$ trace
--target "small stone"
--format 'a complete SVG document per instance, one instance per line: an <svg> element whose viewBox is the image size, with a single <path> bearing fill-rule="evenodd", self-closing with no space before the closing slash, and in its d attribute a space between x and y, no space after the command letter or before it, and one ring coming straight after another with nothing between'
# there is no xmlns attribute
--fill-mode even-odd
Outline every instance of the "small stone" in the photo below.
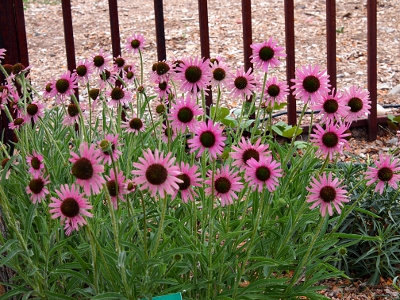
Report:
<svg viewBox="0 0 400 300"><path fill-rule="evenodd" d="M399 141L398 138L394 137L396 138L393 138L387 141L386 143L389 144L393 145L397 145Z"/></svg>
<svg viewBox="0 0 400 300"><path fill-rule="evenodd" d="M387 94L391 95L400 94L400 84L398 85L397 85Z"/></svg>

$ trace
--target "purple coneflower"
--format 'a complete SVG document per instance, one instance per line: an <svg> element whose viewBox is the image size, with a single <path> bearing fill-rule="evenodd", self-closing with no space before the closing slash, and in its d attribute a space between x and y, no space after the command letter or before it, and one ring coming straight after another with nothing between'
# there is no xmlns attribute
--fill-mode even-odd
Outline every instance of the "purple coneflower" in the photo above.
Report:
<svg viewBox="0 0 400 300"><path fill-rule="evenodd" d="M376 168L368 167L368 171L364 173L367 174L365 178L369 181L365 184L368 186L376 182L377 184L375 190L382 194L386 183L394 189L398 189L398 183L400 180L400 173L399 175L400 167L400 163L398 159L388 155L380 155L379 160L375 162Z"/></svg>
<svg viewBox="0 0 400 300"><path fill-rule="evenodd" d="M218 87L226 86L231 79L233 75L232 74L226 63L224 62L223 61L221 57L217 57L217 58L210 61L211 65L211 71L212 75L211 80L211 86L213 87L220 86Z"/></svg>
<svg viewBox="0 0 400 300"><path fill-rule="evenodd" d="M252 93L255 92L257 84L257 81L256 81L251 68L249 68L247 72L245 72L243 66L242 68L236 69L236 74L232 77L233 81L229 82L228 87L231 90L231 94L234 98L241 97L244 101L246 97L248 97L252 96Z"/></svg>
<svg viewBox="0 0 400 300"><path fill-rule="evenodd" d="M112 165L112 161L116 162L122 153L118 148L121 144L118 140L118 134L106 134L104 139L98 143L101 149L100 153L100 155L103 160L103 163L110 165Z"/></svg>
<svg viewBox="0 0 400 300"><path fill-rule="evenodd" d="M181 173L178 167L174 165L175 158L170 156L173 154L170 151L165 158L163 152L159 152L156 148L154 155L150 149L143 151L144 158L140 157L138 162L132 165L138 170L133 170L132 174L137 177L133 179L134 183L137 185L141 185L140 189L143 190L148 189L153 197L158 193L160 197L165 197L167 194L174 195L175 191L179 189L178 183L182 182L177 176Z"/></svg>
<svg viewBox="0 0 400 300"><path fill-rule="evenodd" d="M214 196L220 198L221 202L221 206L225 206L233 203L234 198L236 200L238 196L235 192L242 191L243 185L240 181L240 177L237 172L230 171L228 165L226 166L216 170L214 174L210 169L207 173L207 177L208 179L204 182L206 186L205 191L206 195L211 195L214 191Z"/></svg>
<svg viewBox="0 0 400 300"><path fill-rule="evenodd" d="M115 86L110 90L106 92L106 94L110 99L111 100L107 102L110 106L115 107L117 107L121 105L128 105L129 103L132 98L132 94L130 91L126 90L121 87Z"/></svg>
<svg viewBox="0 0 400 300"><path fill-rule="evenodd" d="M321 111L316 115L316 118L321 117L321 122L330 125L328 124L342 123L346 117L349 111L349 107L345 105L342 95L338 92L335 93L335 89L333 88L332 93L327 93L320 98L312 107L313 110L317 110Z"/></svg>
<svg viewBox="0 0 400 300"><path fill-rule="evenodd" d="M175 73L173 72L173 68L171 63L167 61L160 61L153 64L152 71L150 78L151 82L158 83L163 82L167 82L172 78Z"/></svg>
<svg viewBox="0 0 400 300"><path fill-rule="evenodd" d="M208 59L204 60L203 58L194 57L196 58L183 58L182 61L176 69L177 79L180 83L180 87L183 92L187 92L197 94L202 90L206 90L210 82L211 76L211 72Z"/></svg>
<svg viewBox="0 0 400 300"><path fill-rule="evenodd" d="M295 75L296 78L291 81L295 83L292 87L294 96L298 99L302 99L304 103L308 103L313 104L317 102L322 96L329 92L330 85L328 80L329 76L326 73L326 71L320 71L320 65L313 66L309 65L307 66L303 66L299 69L296 70Z"/></svg>
<svg viewBox="0 0 400 300"><path fill-rule="evenodd" d="M60 190L56 190L58 197L50 197L53 202L48 205L52 208L49 212L52 214L51 218L56 218L60 217L62 223L65 221L65 226L64 228L68 237L74 230L78 231L79 227L85 225L87 223L83 216L92 217L93 215L87 210L92 209L92 205L84 198L84 194L80 194L78 187L72 184L70 189L66 183L65 185L61 185Z"/></svg>
<svg viewBox="0 0 400 300"><path fill-rule="evenodd" d="M91 190L93 194L98 194L101 192L102 186L105 181L101 174L104 172L104 166L100 164L102 159L101 154L101 150L95 149L95 145L93 144L88 147L88 144L85 142L80 145L79 151L79 155L71 151L70 153L72 157L69 160L73 165L71 169L71 173L76 177L76 183L83 187L85 194L89 196L91 193Z"/></svg>
<svg viewBox="0 0 400 300"><path fill-rule="evenodd" d="M9 129L14 130L18 130L26 123L24 118L20 117L18 117L13 120L13 121L8 124Z"/></svg>
<svg viewBox="0 0 400 300"><path fill-rule="evenodd" d="M26 188L26 193L31 195L30 196L30 200L31 200L33 204L40 203L41 203L41 201L45 199L46 195L50 193L49 192L48 190L45 186L50 183L48 175L45 179L39 175L38 175L31 179L27 187Z"/></svg>
<svg viewBox="0 0 400 300"><path fill-rule="evenodd" d="M79 61L76 68L74 71L75 75L76 73L77 81L84 85L89 82L89 77L93 72L93 64L89 61L86 59Z"/></svg>
<svg viewBox="0 0 400 300"><path fill-rule="evenodd" d="M78 123L80 115L79 113L79 109L77 105L73 103L70 103L67 108L67 113L64 117L63 122L62 120L63 125L67 126L71 126L76 124L74 123Z"/></svg>
<svg viewBox="0 0 400 300"><path fill-rule="evenodd" d="M135 135L139 135L140 132L144 132L145 128L145 124L144 123L139 117L134 116L128 121L130 122L122 122L121 124L121 128L125 128L125 131L128 133L134 133Z"/></svg>
<svg viewBox="0 0 400 300"><path fill-rule="evenodd" d="M114 64L113 62L114 69L118 72L122 71L127 64L126 65L126 60L122 57L119 55L118 57L114 58Z"/></svg>
<svg viewBox="0 0 400 300"><path fill-rule="evenodd" d="M38 121L39 117L43 117L44 115L44 110L46 106L44 103L41 103L35 100L33 101L27 105L26 109L27 113L25 117L27 122L29 120L35 122L35 123Z"/></svg>
<svg viewBox="0 0 400 300"><path fill-rule="evenodd" d="M263 72L268 73L268 69L276 67L280 65L280 60L279 62L278 57L286 57L286 54L283 52L284 48L277 46L277 43L271 38L267 41L250 45L253 50L253 53L251 57L251 62L255 64L255 68L262 68Z"/></svg>
<svg viewBox="0 0 400 300"><path fill-rule="evenodd" d="M53 81L53 83L51 87L51 92L50 92L52 97L55 97L56 101L60 100L62 101L64 100L68 97L74 94L74 89L77 88L77 78L75 73L72 73L68 70L66 73L62 74L58 80Z"/></svg>
<svg viewBox="0 0 400 300"><path fill-rule="evenodd" d="M282 171L280 168L280 163L272 159L272 156L260 156L258 162L256 159L252 158L247 161L246 172L246 181L250 183L254 190L258 190L258 192L261 192L265 185L270 192L274 192L279 184L279 177L282 177Z"/></svg>
<svg viewBox="0 0 400 300"><path fill-rule="evenodd" d="M247 165L248 160L252 158L259 162L260 157L268 154L267 150L269 146L268 144L261 144L261 137L256 141L254 145L248 140L247 141L243 136L239 142L238 141L238 146L233 146L231 147L233 151L230 155L234 160L233 165L243 170L244 170Z"/></svg>
<svg viewBox="0 0 400 300"><path fill-rule="evenodd" d="M107 182L106 180L106 185L109 195L110 195L114 210L118 208L118 200L121 201L125 202L124 196L122 196L128 193L128 192L125 187L125 176L124 176L122 171L120 171L115 177L115 173L113 169L111 169L110 174L110 176L105 175Z"/></svg>
<svg viewBox="0 0 400 300"><path fill-rule="evenodd" d="M369 92L360 88L356 86L352 86L344 92L344 103L351 108L348 113L345 121L350 123L356 119L364 117L371 112L368 111L371 109L370 103Z"/></svg>
<svg viewBox="0 0 400 300"><path fill-rule="evenodd" d="M33 177L41 175L42 170L44 169L44 165L43 156L39 154L35 151L34 152L33 150L32 155L28 155L26 158L26 161L29 167L29 171L28 171Z"/></svg>
<svg viewBox="0 0 400 300"><path fill-rule="evenodd" d="M194 201L197 194L192 187L197 186L201 186L200 182L201 178L198 177L202 175L197 172L199 168L195 165L191 166L187 163L181 162L179 168L180 174L176 176L183 182L178 183L179 188L176 192L175 196L180 190L182 201L186 203L190 200L190 201Z"/></svg>
<svg viewBox="0 0 400 300"><path fill-rule="evenodd" d="M173 102L170 112L168 116L169 121L171 122L170 125L178 131L185 132L187 126L191 131L195 131L195 129L198 125L198 120L195 118L203 114L203 110L196 104L196 100L188 94L187 94L186 98L182 97L178 98L174 104Z"/></svg>
<svg viewBox="0 0 400 300"><path fill-rule="evenodd" d="M174 93L172 89L173 87L170 83L170 81L163 81L161 82L156 82L155 91L160 99L168 99L169 95Z"/></svg>
<svg viewBox="0 0 400 300"><path fill-rule="evenodd" d="M133 54L138 53L140 49L141 52L142 51L144 46L145 46L145 39L143 35L141 34L134 34L128 38L126 43L125 45L125 49L129 52Z"/></svg>
<svg viewBox="0 0 400 300"><path fill-rule="evenodd" d="M176 129L171 126L167 126L163 124L162 127L163 129L161 133L161 140L165 143L171 143L177 138L177 134Z"/></svg>
<svg viewBox="0 0 400 300"><path fill-rule="evenodd" d="M107 68L112 60L112 58L111 54L103 52L103 49L100 49L99 52L97 52L93 55L92 60L92 64L97 73L100 74Z"/></svg>
<svg viewBox="0 0 400 300"><path fill-rule="evenodd" d="M272 77L266 81L265 92L264 90L265 104L268 106L274 107L275 103L280 104L286 101L286 98L289 93L289 88L286 82L278 82L278 81L276 77Z"/></svg>

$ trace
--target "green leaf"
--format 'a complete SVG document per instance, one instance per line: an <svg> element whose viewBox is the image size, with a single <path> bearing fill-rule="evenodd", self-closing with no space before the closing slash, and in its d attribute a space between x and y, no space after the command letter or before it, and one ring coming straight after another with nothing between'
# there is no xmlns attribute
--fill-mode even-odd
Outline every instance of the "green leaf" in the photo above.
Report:
<svg viewBox="0 0 400 300"><path fill-rule="evenodd" d="M285 130L282 135L284 137L288 138L292 138L295 133L296 133L296 136L300 135L303 131L303 129L296 127L298 126L294 126L290 128Z"/></svg>
<svg viewBox="0 0 400 300"><path fill-rule="evenodd" d="M234 117L228 116L225 117L225 118L221 120L221 124L222 123L227 126L232 128L236 128L237 126L237 121Z"/></svg>
<svg viewBox="0 0 400 300"><path fill-rule="evenodd" d="M253 119L249 120L247 120L241 123L240 124L240 128L247 128L253 123L254 123L255 120Z"/></svg>
<svg viewBox="0 0 400 300"><path fill-rule="evenodd" d="M11 239L13 240L8 240L0 249L0 254L1 254L7 251L14 243L19 242L15 239Z"/></svg>
<svg viewBox="0 0 400 300"><path fill-rule="evenodd" d="M216 111L216 115L215 112L216 107L211 107L211 116L214 116L215 113L215 117L214 120L219 122L229 115L230 114L230 110L229 109L224 107L219 107Z"/></svg>
<svg viewBox="0 0 400 300"><path fill-rule="evenodd" d="M67 296L65 295L60 294L48 291L45 292L47 296L50 296L50 299L57 299L70 300L74 300L77 298Z"/></svg>
<svg viewBox="0 0 400 300"><path fill-rule="evenodd" d="M53 271L52 270L52 274L58 274L63 275L67 274L70 275L75 278L79 279L82 283L90 284L92 283L88 280L89 278L90 277L86 275L73 270L64 268L60 268Z"/></svg>
<svg viewBox="0 0 400 300"><path fill-rule="evenodd" d="M14 288L8 292L4 294L0 297L0 300L7 300L11 299L15 296L28 292L28 290L22 287L17 287L19 288Z"/></svg>
<svg viewBox="0 0 400 300"><path fill-rule="evenodd" d="M104 293L91 298L92 300L109 299L128 299L119 293L111 292L106 292L108 293Z"/></svg>
<svg viewBox="0 0 400 300"><path fill-rule="evenodd" d="M276 110L280 110L287 106L287 103L285 102L280 104L276 103L275 103L273 108L274 112Z"/></svg>

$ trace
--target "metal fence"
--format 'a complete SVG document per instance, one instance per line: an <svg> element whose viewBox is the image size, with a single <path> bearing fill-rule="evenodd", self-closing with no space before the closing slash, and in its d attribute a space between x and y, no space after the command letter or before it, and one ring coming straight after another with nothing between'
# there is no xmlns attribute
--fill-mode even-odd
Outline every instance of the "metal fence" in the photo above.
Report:
<svg viewBox="0 0 400 300"><path fill-rule="evenodd" d="M4 0L0 6L0 48L7 48L6 64L20 62L25 65L29 65L23 5L23 0ZM387 123L387 117L377 117L377 0L367 0L367 50L368 88L371 100L371 108L368 119L354 121L351 126L366 126L368 130L368 137L371 141L376 139L377 135L378 124ZM327 72L330 76L330 81L332 88L336 88L336 0L326 0L326 27L327 49ZM289 86L294 85L291 81L295 73L295 43L294 0L284 0L286 55L286 75ZM68 69L72 71L76 66L73 27L70 0L61 0L63 16L66 55ZM244 65L246 70L252 66L250 61L252 36L251 0L241 0L242 12ZM161 61L167 58L166 51L163 10L163 0L154 0L155 26L158 60ZM210 39L209 34L207 0L198 0L200 34L201 56L210 58ZM117 0L108 0L109 5L110 25L113 57L116 57L121 54L121 45L119 28ZM289 94L287 110L288 122L291 126L296 124L296 99ZM212 95L207 98L207 105L212 104ZM0 128L6 128L4 115Z"/></svg>

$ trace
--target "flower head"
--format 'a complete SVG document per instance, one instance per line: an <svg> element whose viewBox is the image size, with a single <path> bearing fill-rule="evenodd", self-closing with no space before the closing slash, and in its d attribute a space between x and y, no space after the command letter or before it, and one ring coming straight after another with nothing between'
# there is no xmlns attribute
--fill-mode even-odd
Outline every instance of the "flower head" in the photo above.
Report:
<svg viewBox="0 0 400 300"><path fill-rule="evenodd" d="M28 104L27 103L26 110L27 113L25 117L27 122L29 120L36 123L38 121L39 117L43 117L44 115L44 108L47 106L43 103L39 102L35 100Z"/></svg>
<svg viewBox="0 0 400 300"><path fill-rule="evenodd" d="M286 54L283 52L284 48L277 46L277 43L271 38L267 41L250 45L253 50L253 53L251 57L251 62L255 64L255 68L262 68L263 72L268 73L268 69L276 67L280 65L280 60L279 62L278 57L286 57Z"/></svg>
<svg viewBox="0 0 400 300"><path fill-rule="evenodd" d="M125 67L123 69L123 78L126 83L130 83L134 82L136 78L135 67L132 65L125 65Z"/></svg>
<svg viewBox="0 0 400 300"><path fill-rule="evenodd" d="M114 58L113 65L115 70L118 72L122 71L126 65L126 60L122 57L119 55L118 57Z"/></svg>
<svg viewBox="0 0 400 300"><path fill-rule="evenodd" d="M175 193L181 192L181 200L187 204L188 200L194 201L195 197L197 197L197 193L193 189L194 186L201 186L200 182L201 178L198 177L202 175L197 172L199 168L195 165L191 166L183 162L180 163L179 168L180 174L176 176L183 182L178 183L179 189Z"/></svg>
<svg viewBox="0 0 400 300"><path fill-rule="evenodd" d="M61 75L59 79L53 81L51 88L51 96L56 98L56 101L60 100L62 101L73 94L74 94L74 89L77 88L77 78L75 73L70 73L72 72L68 70L67 72Z"/></svg>
<svg viewBox="0 0 400 300"><path fill-rule="evenodd" d="M63 223L65 220L65 227L66 235L70 235L74 230L78 230L80 226L87 224L87 223L83 216L92 217L93 215L87 210L92 209L92 205L84 198L84 195L79 193L79 188L72 183L71 188L66 184L65 185L61 185L60 190L55 190L59 198L51 197L52 203L49 204L51 214L53 219L59 217Z"/></svg>
<svg viewBox="0 0 400 300"><path fill-rule="evenodd" d="M204 181L206 186L205 193L208 195L212 195L214 192L214 196L220 198L221 202L221 206L233 204L233 200L238 198L236 193L243 189L243 185L240 181L240 177L237 172L232 171L234 170L229 170L229 165L216 170L214 174L210 169L207 173L207 177L208 179Z"/></svg>
<svg viewBox="0 0 400 300"><path fill-rule="evenodd" d="M229 82L228 87L231 91L231 95L236 98L236 97L240 97L244 100L246 99L244 98L251 96L253 92L255 92L257 84L257 81L256 81L251 68L249 68L247 72L245 72L243 67L236 70L236 74L232 77L233 81Z"/></svg>
<svg viewBox="0 0 400 300"><path fill-rule="evenodd" d="M41 203L41 201L45 199L47 193L48 195L49 193L48 189L45 186L50 183L48 175L45 179L39 175L31 179L27 187L26 188L26 193L31 195L30 196L30 200L31 200L33 204L40 203Z"/></svg>
<svg viewBox="0 0 400 300"><path fill-rule="evenodd" d="M133 133L137 136L140 132L144 132L145 128L145 124L139 117L133 116L130 120L129 122L122 122L121 127L126 129L124 130L129 133Z"/></svg>
<svg viewBox="0 0 400 300"><path fill-rule="evenodd" d="M121 171L116 175L113 169L111 169L110 174L110 176L105 175L106 179L106 184L107 190L111 198L111 201L115 210L116 209L118 208L118 200L121 201L125 202L124 196L122 196L128 193L128 192L125 187L125 176L124 176L122 171Z"/></svg>
<svg viewBox="0 0 400 300"><path fill-rule="evenodd" d="M100 49L99 51L93 54L92 59L92 63L94 70L96 70L97 73L100 74L108 67L112 60L112 58L111 54L103 52L103 49Z"/></svg>
<svg viewBox="0 0 400 300"><path fill-rule="evenodd" d="M125 45L125 49L129 52L133 54L137 53L142 50L145 45L145 39L143 35L141 34L134 34L128 38L126 43Z"/></svg>
<svg viewBox="0 0 400 300"><path fill-rule="evenodd" d="M321 117L321 122L322 122L328 125L338 123L342 123L348 114L349 108L344 102L344 100L341 94L337 92L336 93L334 88L331 93L327 93L320 98L316 102L312 107L313 110L317 110L321 111L316 115L316 118Z"/></svg>
<svg viewBox="0 0 400 300"><path fill-rule="evenodd" d="M289 93L289 88L286 82L278 82L277 78L276 77L272 77L266 81L265 91L264 92L265 102L266 106L271 105L271 107L274 107L275 103L280 104L286 101L286 98Z"/></svg>
<svg viewBox="0 0 400 300"><path fill-rule="evenodd" d="M143 190L148 189L153 197L158 193L160 197L164 197L166 194L175 195L175 191L179 189L178 183L183 182L176 176L181 173L178 167L174 165L175 159L170 152L164 158L163 152L159 152L156 148L154 155L150 149L148 149L143 151L144 158L140 157L138 162L132 165L138 170L133 170L132 174L137 177L133 179L134 183L137 185L141 185L140 189Z"/></svg>
<svg viewBox="0 0 400 300"><path fill-rule="evenodd" d="M102 186L105 181L101 174L104 172L104 166L100 164L102 159L100 150L95 149L95 145L93 144L88 147L88 144L85 142L81 144L79 151L79 155L71 151L70 153L72 157L68 160L74 164L71 169L71 173L76 177L76 183L83 187L85 194L90 195L92 190L92 194L98 194L101 192Z"/></svg>
<svg viewBox="0 0 400 300"><path fill-rule="evenodd" d="M80 116L79 111L79 109L77 105L73 103L70 103L67 108L67 114L65 115L62 123L66 126L71 126L78 122Z"/></svg>
<svg viewBox="0 0 400 300"><path fill-rule="evenodd" d="M172 78L175 73L173 72L173 68L171 63L167 61L160 61L153 64L152 72L150 78L151 82L167 82Z"/></svg>
<svg viewBox="0 0 400 300"><path fill-rule="evenodd" d="M163 81L161 82L156 82L155 92L157 93L159 98L162 99L168 99L169 96L174 93L173 91L173 87L170 83L170 81Z"/></svg>
<svg viewBox="0 0 400 300"><path fill-rule="evenodd" d="M37 176L41 175L42 171L44 168L43 156L39 154L35 151L33 151L32 154L33 155L29 155L26 157L26 161L29 167L29 173L33 175L31 176Z"/></svg>
<svg viewBox="0 0 400 300"><path fill-rule="evenodd" d="M118 148L121 144L118 140L118 134L106 134L104 139L103 140L99 142L99 144L101 151L101 155L100 155L103 160L103 163L110 165L112 165L112 161L116 162L122 153Z"/></svg>
<svg viewBox="0 0 400 300"><path fill-rule="evenodd" d="M222 59L218 57L212 61L210 61L211 65L211 75L212 73L211 82L211 86L214 87L218 86L223 87L221 86L226 86L233 76L230 70L227 65Z"/></svg>
<svg viewBox="0 0 400 300"><path fill-rule="evenodd" d="M17 130L19 129L26 123L24 118L18 117L13 120L13 121L8 124L9 129L13 130Z"/></svg>
<svg viewBox="0 0 400 300"><path fill-rule="evenodd" d="M311 102L309 103L313 104L324 95L329 92L329 88L330 86L328 78L329 78L325 71L320 71L320 65L313 66L309 65L307 66L302 66L301 68L296 70L295 75L296 78L291 81L295 83L292 87L294 90L293 94L295 95L297 99L302 99L306 103Z"/></svg>
<svg viewBox="0 0 400 300"><path fill-rule="evenodd" d="M273 160L271 156L261 156L258 161L253 158L247 161L246 172L245 172L247 179L245 180L253 186L254 190L258 190L258 192L261 192L265 186L271 192L275 191L279 183L279 177L282 177L282 171L280 168L280 163Z"/></svg>
<svg viewBox="0 0 400 300"><path fill-rule="evenodd" d="M177 99L175 103L173 103L168 117L171 123L172 127L179 131L185 132L187 127L192 131L194 131L198 124L196 117L203 114L203 110L196 104L196 100L188 94L187 94L186 98L181 97Z"/></svg>
<svg viewBox="0 0 400 300"><path fill-rule="evenodd" d="M344 138L350 135L350 133L345 133L347 128L344 124L336 125L330 124L326 126L326 129L324 129L318 124L316 124L316 128L315 132L309 135L312 137L311 142L315 143L319 148L317 152L324 156L329 156L329 159L332 159L334 154L338 153L342 154L344 147L348 147L348 141Z"/></svg>
<svg viewBox="0 0 400 300"><path fill-rule="evenodd" d="M177 138L177 134L176 129L171 126L166 126L164 123L162 126L163 129L161 133L161 140L165 143L171 143Z"/></svg>
<svg viewBox="0 0 400 300"><path fill-rule="evenodd" d="M88 83L89 79L89 77L93 72L93 64L89 61L86 59L79 61L76 68L74 71L75 75L76 73L77 81L79 82L84 85L84 84Z"/></svg>
<svg viewBox="0 0 400 300"><path fill-rule="evenodd" d="M324 217L327 211L331 217L333 215L332 204L336 209L336 210L340 215L341 211L341 207L343 207L343 203L350 202L346 195L347 191L341 185L342 181L339 181L338 178L332 179L332 173L328 173L328 178L325 173L317 178L313 177L310 183L311 187L306 188L310 193L307 197L307 203L313 203L310 209L312 209L319 205L321 214Z"/></svg>
<svg viewBox="0 0 400 300"><path fill-rule="evenodd" d="M351 86L349 89L345 91L344 96L344 103L351 108L348 113L345 121L350 123L356 119L364 117L371 112L368 111L371 109L370 103L371 103L369 96L369 91L360 89L356 86Z"/></svg>
<svg viewBox="0 0 400 300"><path fill-rule="evenodd" d="M115 86L110 90L106 92L106 94L110 99L111 100L107 102L110 106L117 107L121 105L128 105L130 101L132 98L132 94L130 91L126 90L121 87Z"/></svg>
<svg viewBox="0 0 400 300"><path fill-rule="evenodd" d="M376 182L377 184L375 190L382 194L386 183L394 189L398 189L398 183L400 180L400 173L399 175L400 167L400 162L398 159L388 155L380 155L378 160L375 162L376 168L368 167L368 171L364 173L367 174L365 178L369 181L365 184L368 186Z"/></svg>
<svg viewBox="0 0 400 300"><path fill-rule="evenodd" d="M5 53L7 50L3 48L1 48L0 51L0 60L4 59Z"/></svg>
<svg viewBox="0 0 400 300"><path fill-rule="evenodd" d="M267 151L269 144L261 144L261 137L256 141L254 145L248 140L247 141L243 136L239 142L238 141L238 146L233 146L231 147L233 151L230 155L234 160L233 165L239 168L244 169L248 165L247 162L252 158L259 162L260 156L266 156L268 152Z"/></svg>
<svg viewBox="0 0 400 300"><path fill-rule="evenodd" d="M227 138L222 135L222 131L219 127L219 124L214 124L210 119L207 123L205 122L200 123L198 127L195 130L195 135L192 139L188 140L189 147L191 148L190 153L200 150L197 155L199 157L207 149L211 157L215 159L218 155L222 154L224 146L224 140Z"/></svg>
<svg viewBox="0 0 400 300"><path fill-rule="evenodd" d="M177 73L177 79L180 83L180 85L182 92L188 92L196 94L202 90L207 90L207 86L209 85L211 77L211 71L209 65L209 60L200 59L197 57L193 58L183 58L182 61L176 69Z"/></svg>

